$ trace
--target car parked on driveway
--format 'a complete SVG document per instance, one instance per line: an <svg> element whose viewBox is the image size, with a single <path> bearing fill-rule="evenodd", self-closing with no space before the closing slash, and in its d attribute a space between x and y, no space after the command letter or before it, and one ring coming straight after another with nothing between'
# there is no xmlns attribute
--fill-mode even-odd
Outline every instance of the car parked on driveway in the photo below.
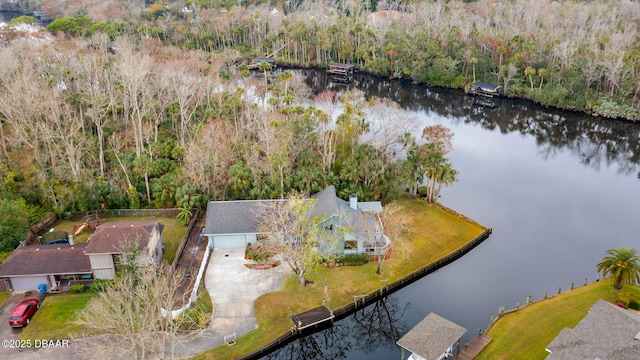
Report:
<svg viewBox="0 0 640 360"><path fill-rule="evenodd" d="M9 318L9 325L12 327L22 327L26 325L30 322L30 319L34 314L40 305L40 301L34 298L30 298L24 300L15 307Z"/></svg>

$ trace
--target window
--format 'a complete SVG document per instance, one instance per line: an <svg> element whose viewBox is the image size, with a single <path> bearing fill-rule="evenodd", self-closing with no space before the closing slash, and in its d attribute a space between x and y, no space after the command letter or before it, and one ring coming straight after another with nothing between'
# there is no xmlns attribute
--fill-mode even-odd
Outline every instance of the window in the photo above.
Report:
<svg viewBox="0 0 640 360"><path fill-rule="evenodd" d="M346 243L345 244L344 249L347 250L357 250L357 241L353 240L348 240L344 242Z"/></svg>

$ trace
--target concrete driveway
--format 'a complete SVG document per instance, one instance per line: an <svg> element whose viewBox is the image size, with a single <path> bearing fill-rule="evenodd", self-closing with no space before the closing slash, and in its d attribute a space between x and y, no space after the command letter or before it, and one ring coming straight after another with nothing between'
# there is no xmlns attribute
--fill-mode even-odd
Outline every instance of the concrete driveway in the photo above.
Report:
<svg viewBox="0 0 640 360"><path fill-rule="evenodd" d="M274 268L266 270L253 270L243 266L251 261L244 259L245 247L239 248L215 249L211 254L204 279L206 288L212 298L213 306L213 313L210 328L203 333L191 336L183 340L172 349L167 351L175 356L192 356L224 344L224 336L235 333L238 338L258 327L254 312L254 305L257 298L264 294L282 289L285 276L291 272L286 264L282 264Z"/></svg>
<svg viewBox="0 0 640 360"><path fill-rule="evenodd" d="M257 324L254 313L254 305L257 298L264 294L282 289L287 267L283 264L275 268L266 270L257 270L249 269L243 265L251 261L244 259L245 247L241 248L215 249L208 266L205 279L205 285L213 301L213 309L212 329L223 335L228 335L234 332L239 337L257 328Z"/></svg>
<svg viewBox="0 0 640 360"><path fill-rule="evenodd" d="M22 300L30 298L37 298L42 303L46 295L41 294L37 291L33 290L34 291L14 291L11 295L0 308L0 340L18 340L22 331L22 328L13 328L9 326L8 322L10 315L14 309ZM19 353L30 353L31 349L28 350L24 349L12 349L2 346L0 349L0 358L12 358L17 357ZM35 316L33 317L37 317L37 311ZM9 354L13 354L10 357Z"/></svg>

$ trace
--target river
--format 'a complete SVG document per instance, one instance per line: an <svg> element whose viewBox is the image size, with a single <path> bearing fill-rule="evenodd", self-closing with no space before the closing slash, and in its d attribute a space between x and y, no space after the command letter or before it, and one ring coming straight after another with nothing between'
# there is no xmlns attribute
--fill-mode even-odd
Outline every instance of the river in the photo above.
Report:
<svg viewBox="0 0 640 360"><path fill-rule="evenodd" d="M459 182L443 190L441 200L443 204L493 229L491 237L464 257L389 296L386 300L369 306L353 315L334 323L334 327L294 341L264 359L398 359L401 353L395 341L432 311L468 329L461 342L472 339L479 329L485 329L501 305L509 309L525 303L529 295L535 300L582 284L597 280L596 265L610 248L622 246L638 248L640 233L640 166L640 125L593 118L586 115L546 109L526 101L497 99L495 108L477 107L463 92L359 75L351 86L363 90L366 95L391 98L420 120L421 125L444 124L453 130L455 149L449 156L455 168L460 171ZM329 83L322 72L307 71L307 81L316 92L329 88L339 91L348 86Z"/></svg>

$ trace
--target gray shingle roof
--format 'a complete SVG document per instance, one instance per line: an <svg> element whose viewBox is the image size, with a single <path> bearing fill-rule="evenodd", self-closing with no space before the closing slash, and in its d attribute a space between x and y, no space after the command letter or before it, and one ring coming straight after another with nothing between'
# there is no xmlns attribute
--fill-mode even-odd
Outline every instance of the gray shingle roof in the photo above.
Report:
<svg viewBox="0 0 640 360"><path fill-rule="evenodd" d="M64 244L53 244L49 245L33 245L22 247L18 247L0 266L0 277L35 275L88 274L92 271L89 257L84 254L87 244L78 244L74 245Z"/></svg>
<svg viewBox="0 0 640 360"><path fill-rule="evenodd" d="M437 359L468 330L434 313L431 313L421 321L403 337L397 341L398 345L426 359Z"/></svg>
<svg viewBox="0 0 640 360"><path fill-rule="evenodd" d="M634 340L635 336L640 332L640 315L631 312L600 299L574 329L565 328L546 348L552 353L545 359L550 360L560 359L567 360L592 360L598 358L605 360L635 360L640 359L640 340Z"/></svg>
<svg viewBox="0 0 640 360"><path fill-rule="evenodd" d="M259 233L258 228L259 224L256 216L262 206L275 201L286 201L284 200L239 200L237 201L213 201L208 203L206 215L206 222L204 230L205 235L241 234L248 233ZM374 217L351 208L348 202L337 197L335 186L330 186L310 197L316 200L312 217L329 217L338 214L345 214L348 225L352 227L355 234L365 238L375 233Z"/></svg>
<svg viewBox="0 0 640 360"><path fill-rule="evenodd" d="M204 230L204 235L238 234L247 233L258 233L258 223L257 216L261 207L274 201L274 200L240 200L238 201L212 201L208 203L206 215L206 222ZM283 200L275 200L276 201L285 201Z"/></svg>
<svg viewBox="0 0 640 360"><path fill-rule="evenodd" d="M338 197L334 186L330 186L311 197L317 200L314 209L313 216L330 216L338 214L345 216L346 225L351 227L353 233L362 238L366 239L370 239L374 236L376 231L375 226L375 217L371 214L366 214L359 210L354 210L350 205L348 201L343 200Z"/></svg>

